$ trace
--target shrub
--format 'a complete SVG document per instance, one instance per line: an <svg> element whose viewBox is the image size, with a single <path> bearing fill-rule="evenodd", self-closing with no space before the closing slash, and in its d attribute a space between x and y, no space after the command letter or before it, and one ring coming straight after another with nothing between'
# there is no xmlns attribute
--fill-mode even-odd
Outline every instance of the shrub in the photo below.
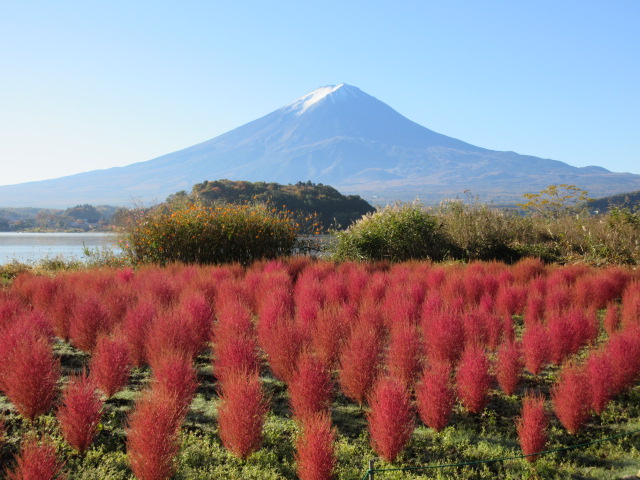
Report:
<svg viewBox="0 0 640 480"><path fill-rule="evenodd" d="M458 366L458 370L456 376L458 395L462 403L467 410L472 413L480 413L485 407L488 402L488 395L492 382L492 378L489 372L489 362L482 347L472 345L468 345L463 353Z"/></svg>
<svg viewBox="0 0 640 480"><path fill-rule="evenodd" d="M94 384L103 391L107 398L109 398L126 386L129 378L131 368L131 364L128 345L125 339L121 337L115 337L101 336L97 341L90 365L90 374Z"/></svg>
<svg viewBox="0 0 640 480"><path fill-rule="evenodd" d="M209 207L190 205L169 210L158 208L143 212L133 212L124 228L121 244L124 253L131 263L153 263L166 264L172 262L197 263L211 263L215 264L233 262L248 264L255 260L263 258L273 258L291 253L295 247L298 226L291 212L276 211L263 204L243 205L224 204L216 207Z"/></svg>
<svg viewBox="0 0 640 480"><path fill-rule="evenodd" d="M371 444L378 455L389 462L393 462L411 438L414 427L414 415L409 394L403 385L398 380L388 377L380 379L373 388L369 399L370 409L367 415Z"/></svg>
<svg viewBox="0 0 640 480"><path fill-rule="evenodd" d="M503 343L498 352L495 368L497 381L503 391L508 395L513 395L519 382L523 367L521 354L519 346L516 342L507 340Z"/></svg>
<svg viewBox="0 0 640 480"><path fill-rule="evenodd" d="M458 360L464 346L464 329L460 316L449 312L438 312L429 317L423 317L422 324L422 329L425 340L425 347L429 361L436 362L447 361L453 364Z"/></svg>
<svg viewBox="0 0 640 480"><path fill-rule="evenodd" d="M416 398L419 416L425 424L437 432L441 431L448 424L455 401L455 393L451 384L451 367L447 362L443 362L430 365L424 371L420 381L416 389Z"/></svg>
<svg viewBox="0 0 640 480"><path fill-rule="evenodd" d="M129 417L126 443L128 460L132 470L138 480L167 480L174 474L176 467L175 458L179 450L179 443L178 432L182 418L181 414L176 408L175 402L163 392L148 389L136 403L134 408Z"/></svg>
<svg viewBox="0 0 640 480"><path fill-rule="evenodd" d="M2 366L3 370L2 381L5 394L14 405L20 414L30 421L50 410L57 395L57 384L60 374L60 361L54 357L51 344L48 339L41 337L27 337L17 344Z"/></svg>
<svg viewBox="0 0 640 480"><path fill-rule="evenodd" d="M91 444L97 432L97 428L100 421L103 404L97 394L95 384L85 375L70 378L62 397L62 403L57 412L57 416L63 436L69 445L83 454Z"/></svg>
<svg viewBox="0 0 640 480"><path fill-rule="evenodd" d="M436 212L438 219L442 222L444 231L456 247L456 257L467 260L501 260L507 262L512 262L519 259L520 255L513 246L518 230L516 226L518 220L515 216L507 214L502 210L491 208L478 202L466 203L460 200L448 200L442 202Z"/></svg>
<svg viewBox="0 0 640 480"><path fill-rule="evenodd" d="M260 319L258 326L258 338L260 345L266 354L270 369L275 376L283 381L288 382L294 373L298 357L303 347L303 336L301 331L292 319L287 317L280 317L272 320L268 319Z"/></svg>
<svg viewBox="0 0 640 480"><path fill-rule="evenodd" d="M422 343L418 332L415 327L408 325L399 325L394 328L391 333L391 337L387 354L387 370L388 374L398 379L406 386L411 386L420 372L421 368L421 360L423 352Z"/></svg>
<svg viewBox="0 0 640 480"><path fill-rule="evenodd" d="M51 480L65 478L61 474L63 464L57 459L56 453L56 449L52 441L46 437L39 441L33 437L23 440L20 453L16 458L16 464L14 468L7 472L7 480Z"/></svg>
<svg viewBox="0 0 640 480"><path fill-rule="evenodd" d="M267 407L260 384L258 374L238 373L225 379L220 389L220 403L218 409L219 434L223 444L230 452L241 459L245 459L259 448L262 442L262 433Z"/></svg>
<svg viewBox="0 0 640 480"><path fill-rule="evenodd" d="M147 361L146 348L146 342L149 330L157 314L157 307L150 301L146 300L142 300L128 311L125 315L122 327L123 334L128 343L130 358L134 366L140 367Z"/></svg>
<svg viewBox="0 0 640 480"><path fill-rule="evenodd" d="M214 355L212 362L214 374L219 381L223 382L229 376L239 372L259 373L260 362L257 356L258 349L256 340L248 335L242 334L238 334L233 336L229 335L220 338L214 346Z"/></svg>
<svg viewBox="0 0 640 480"><path fill-rule="evenodd" d="M317 414L306 417L301 425L302 431L296 441L296 453L295 455L297 467L296 471L299 479L304 480L325 480L331 478L336 465L336 461L334 445L336 436L336 431L331 426L331 417L326 413L321 414Z"/></svg>
<svg viewBox="0 0 640 480"><path fill-rule="evenodd" d="M450 242L445 236L436 218L430 214L419 204L399 204L392 206L388 206L374 213L367 214L344 231L335 233L336 241L333 247L333 255L335 259L367 261L386 260L394 262L404 261L412 259L425 259L440 260L446 257L451 247Z"/></svg>
<svg viewBox="0 0 640 480"><path fill-rule="evenodd" d="M77 348L87 352L92 352L95 347L97 339L100 333L108 333L110 328L109 323L109 317L108 313L102 304L97 294L89 294L83 301L79 301L74 308L69 327L69 335L72 342Z"/></svg>
<svg viewBox="0 0 640 480"><path fill-rule="evenodd" d="M382 344L381 334L378 328L369 324L366 320L359 320L352 332L340 356L339 383L344 394L349 398L362 405L379 372L379 362L381 354Z"/></svg>
<svg viewBox="0 0 640 480"><path fill-rule="evenodd" d="M549 339L544 325L540 324L535 324L526 327L522 339L522 346L525 366L528 371L537 376L548 360L549 356Z"/></svg>
<svg viewBox="0 0 640 480"><path fill-rule="evenodd" d="M529 455L525 459L529 462L534 462L538 457L534 453L542 452L548 440L547 428L548 424L548 419L544 408L545 401L544 397L528 393L523 397L523 404L520 417L516 420L517 431L521 447L524 454Z"/></svg>
<svg viewBox="0 0 640 480"><path fill-rule="evenodd" d="M560 375L560 379L552 389L551 394L554 412L562 424L570 434L576 434L588 419L592 402L591 401L589 389L589 380L584 370L568 363L562 370Z"/></svg>
<svg viewBox="0 0 640 480"><path fill-rule="evenodd" d="M197 376L192 364L191 358L182 353L172 351L168 351L158 358L153 367L152 374L152 386L153 390L159 393L163 398L172 400L179 415L186 416L190 405L198 385Z"/></svg>
<svg viewBox="0 0 640 480"><path fill-rule="evenodd" d="M316 358L305 352L298 361L297 370L289 384L289 389L291 408L294 416L299 419L304 419L317 413L327 412L331 404L333 393L333 383L331 378L331 374L326 365Z"/></svg>
<svg viewBox="0 0 640 480"><path fill-rule="evenodd" d="M613 374L611 362L608 357L601 353L594 353L587 358L586 367L586 371L589 382L592 405L593 410L598 414L600 414L613 397Z"/></svg>

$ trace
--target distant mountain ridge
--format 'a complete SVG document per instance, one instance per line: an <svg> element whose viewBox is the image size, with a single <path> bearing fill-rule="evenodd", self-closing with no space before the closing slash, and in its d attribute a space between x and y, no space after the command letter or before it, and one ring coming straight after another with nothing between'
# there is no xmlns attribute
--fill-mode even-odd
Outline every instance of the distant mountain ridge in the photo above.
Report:
<svg viewBox="0 0 640 480"><path fill-rule="evenodd" d="M592 198L640 189L640 175L613 173L601 167L574 167L559 161L485 149L432 131L404 117L387 105L353 86L342 84L322 87L267 115L205 142L150 160L122 167L93 171L55 179L0 187L0 206L36 206L63 207L84 203L126 205L136 201L148 202L160 200L179 190L189 190L196 183L221 179L291 183L309 181L331 185L346 194L358 194L375 203L396 199L409 200L417 196L429 204L470 190L482 200L513 204L520 200L522 193L541 190L550 184L569 183L589 191Z"/></svg>

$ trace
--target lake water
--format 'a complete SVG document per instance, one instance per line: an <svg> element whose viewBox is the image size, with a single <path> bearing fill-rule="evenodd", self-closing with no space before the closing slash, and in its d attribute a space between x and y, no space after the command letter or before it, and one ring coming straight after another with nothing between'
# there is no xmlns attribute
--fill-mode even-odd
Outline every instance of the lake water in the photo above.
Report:
<svg viewBox="0 0 640 480"><path fill-rule="evenodd" d="M0 264L8 263L14 260L26 263L32 263L47 258L63 257L67 259L84 260L83 252L85 247L92 249L107 247L113 247L116 238L115 234L103 233L28 233L0 232Z"/></svg>

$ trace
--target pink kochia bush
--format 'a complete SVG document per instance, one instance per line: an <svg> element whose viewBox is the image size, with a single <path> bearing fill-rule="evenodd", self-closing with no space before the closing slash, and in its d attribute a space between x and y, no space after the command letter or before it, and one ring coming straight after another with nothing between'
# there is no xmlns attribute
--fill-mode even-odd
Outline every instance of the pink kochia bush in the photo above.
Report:
<svg viewBox="0 0 640 480"><path fill-rule="evenodd" d="M489 399L488 394L493 380L489 372L490 365L483 348L473 345L468 345L463 353L458 366L458 370L456 376L456 380L458 395L462 403L467 410L472 413L480 413L485 407Z"/></svg>
<svg viewBox="0 0 640 480"><path fill-rule="evenodd" d="M4 361L2 365L1 384L5 394L14 405L20 414L30 421L50 410L57 395L57 384L60 374L60 361L54 356L50 339L33 332L28 332L19 342L15 342L10 350L3 353ZM4 341L10 341L10 338L3 338Z"/></svg>
<svg viewBox="0 0 640 480"><path fill-rule="evenodd" d="M335 429L332 428L330 414L324 413L309 416L305 418L302 424L302 430L300 435L296 441L296 461L298 478L302 480L324 480L332 478L336 463L335 451L334 446L336 435Z"/></svg>
<svg viewBox="0 0 640 480"><path fill-rule="evenodd" d="M97 428L100 421L103 404L96 391L96 386L87 375L70 378L62 397L62 403L57 412L57 416L63 436L72 447L83 454L91 444L97 432Z"/></svg>
<svg viewBox="0 0 640 480"><path fill-rule="evenodd" d="M527 393L524 397L521 415L516 422L518 435L521 447L525 455L531 455L526 457L527 462L533 462L539 457L531 454L543 451L548 439L547 429L548 423L548 418L545 412L545 402L544 397Z"/></svg>
<svg viewBox="0 0 640 480"><path fill-rule="evenodd" d="M414 415L409 394L403 384L399 381L390 377L382 377L376 384L372 390L369 400L370 410L367 414L371 444L378 455L388 462L393 462L409 441L415 427Z"/></svg>
<svg viewBox="0 0 640 480"><path fill-rule="evenodd" d="M220 404L218 408L218 414L219 434L223 444L229 451L239 458L244 459L260 448L262 441L262 431L267 411L267 407L257 374L237 373L226 378L220 389Z"/></svg>
<svg viewBox="0 0 640 480"><path fill-rule="evenodd" d="M569 434L576 434L588 419L590 414L591 404L592 405L589 388L589 380L585 372L582 368L571 364L567 364L562 369L558 383L551 389L551 394L554 412Z"/></svg>
<svg viewBox="0 0 640 480"><path fill-rule="evenodd" d="M525 368L534 375L538 375L549 359L549 342L547 332L542 324L534 324L526 327L522 339L522 345Z"/></svg>
<svg viewBox="0 0 640 480"><path fill-rule="evenodd" d="M90 374L93 381L102 391L108 399L126 386L128 382L131 368L131 364L129 352L129 347L127 341L121 337L114 337L100 336L97 341L90 365Z"/></svg>
<svg viewBox="0 0 640 480"><path fill-rule="evenodd" d="M176 468L175 458L179 450L179 430L182 419L182 413L177 409L172 397L163 392L152 389L145 392L137 402L129 418L129 425L126 432L127 455L132 471L138 480L167 480L172 476Z"/></svg>
<svg viewBox="0 0 640 480"><path fill-rule="evenodd" d="M613 379L613 372L611 363L608 357L601 353L592 353L588 358L585 366L590 389L590 393L593 410L598 414L602 413L607 404L612 400L614 391L612 387Z"/></svg>
<svg viewBox="0 0 640 480"><path fill-rule="evenodd" d="M503 343L498 351L496 364L495 367L497 380L502 390L508 395L514 395L522 373L522 360L519 345L514 341L507 340Z"/></svg>
<svg viewBox="0 0 640 480"><path fill-rule="evenodd" d="M360 320L353 329L340 357L339 381L344 394L354 401L362 405L366 398L370 389L374 383L379 370L379 361L381 353L382 343L380 329L365 320Z"/></svg>
<svg viewBox="0 0 640 480"><path fill-rule="evenodd" d="M186 416L190 405L198 385L196 374L191 359L186 355L176 352L169 351L157 360L152 372L152 388L161 395L174 402L177 411L182 417Z"/></svg>
<svg viewBox="0 0 640 480"><path fill-rule="evenodd" d="M405 324L398 324L392 331L387 356L387 369L389 374L400 380L406 385L412 385L421 371L421 360L423 353L422 343L418 331L414 326Z"/></svg>
<svg viewBox="0 0 640 480"><path fill-rule="evenodd" d="M428 366L424 371L420 381L416 389L416 396L418 412L423 422L428 426L438 432L446 426L449 421L453 407L455 403L455 393L451 384L451 367L448 362L441 362Z"/></svg>
<svg viewBox="0 0 640 480"><path fill-rule="evenodd" d="M40 440L33 437L22 440L21 451L15 460L16 463L13 469L7 472L7 480L52 480L56 479L61 480L65 477L61 473L63 464L57 459L55 446L51 440L45 437Z"/></svg>
<svg viewBox="0 0 640 480"><path fill-rule="evenodd" d="M291 407L294 417L301 419L320 413L329 411L333 395L333 384L330 371L325 364L313 356L307 353L303 353L299 360L297 370L289 384L289 390Z"/></svg>

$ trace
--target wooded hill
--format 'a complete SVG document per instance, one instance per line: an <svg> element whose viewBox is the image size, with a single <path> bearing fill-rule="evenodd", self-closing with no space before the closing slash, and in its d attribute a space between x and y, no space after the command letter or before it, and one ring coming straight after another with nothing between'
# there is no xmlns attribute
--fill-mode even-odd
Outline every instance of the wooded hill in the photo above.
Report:
<svg viewBox="0 0 640 480"><path fill-rule="evenodd" d="M591 211L595 211L604 212L609 210L613 207L622 208L626 208L632 211L636 211L640 210L640 190L632 192L604 197L590 201L588 206Z"/></svg>
<svg viewBox="0 0 640 480"><path fill-rule="evenodd" d="M283 208L306 215L317 213L322 226L326 229L334 227L345 228L365 214L376 209L358 195L343 195L333 187L320 183L316 184L309 181L286 185L275 183L223 180L206 181L194 185L190 194L183 190L167 198L167 203L171 204L186 201L198 201L206 205L211 205L217 203L244 203L253 201L270 203L276 208Z"/></svg>

